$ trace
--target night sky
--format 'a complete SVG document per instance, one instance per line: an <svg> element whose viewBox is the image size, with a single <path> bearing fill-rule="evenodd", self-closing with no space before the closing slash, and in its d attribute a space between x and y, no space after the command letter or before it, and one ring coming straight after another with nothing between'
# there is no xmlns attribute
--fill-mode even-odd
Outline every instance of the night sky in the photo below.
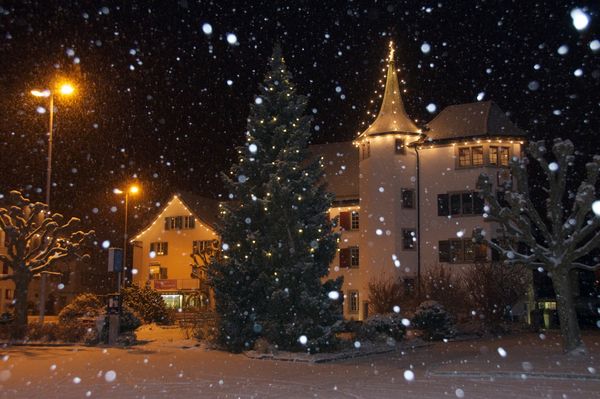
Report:
<svg viewBox="0 0 600 399"><path fill-rule="evenodd" d="M57 100L53 208L83 218L89 227L98 230L98 238L116 240L122 229L122 206L111 190L137 177L143 188L143 196L135 200L133 230L154 214L157 206L172 192L182 189L213 197L221 192L219 172L229 168L234 148L243 141L248 106L256 92L275 42L279 40L300 93L310 96L308 112L314 115L314 143L351 140L376 106L372 106L390 38L397 43L397 61L404 84L407 111L421 126L447 105L493 99L518 125L535 138L569 137L585 153L600 153L598 110L600 103L600 48L598 29L600 14L598 2L470 1L243 1L104 1L2 0L0 4L0 194L16 187L38 201L44 197L47 115L36 112L45 103L28 95L32 88L43 87L62 76L77 82L78 95L67 101ZM587 28L578 32L570 15L573 8L580 8L591 18ZM235 33L238 42L229 45L226 34ZM212 35L202 31L206 22L212 27Z"/></svg>

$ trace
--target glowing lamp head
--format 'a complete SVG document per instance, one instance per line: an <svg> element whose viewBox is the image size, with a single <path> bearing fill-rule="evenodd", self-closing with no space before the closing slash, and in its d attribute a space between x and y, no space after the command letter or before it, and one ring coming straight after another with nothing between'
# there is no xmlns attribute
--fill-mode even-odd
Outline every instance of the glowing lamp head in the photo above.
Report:
<svg viewBox="0 0 600 399"><path fill-rule="evenodd" d="M74 93L75 89L72 85L68 83L63 83L65 84L61 84L58 89L60 94L65 95L71 95Z"/></svg>
<svg viewBox="0 0 600 399"><path fill-rule="evenodd" d="M136 185L132 185L129 189L129 193L132 194L138 194L140 190L138 186Z"/></svg>
<svg viewBox="0 0 600 399"><path fill-rule="evenodd" d="M49 97L51 93L50 92L50 91L46 89L47 90L31 90L31 94L36 97Z"/></svg>

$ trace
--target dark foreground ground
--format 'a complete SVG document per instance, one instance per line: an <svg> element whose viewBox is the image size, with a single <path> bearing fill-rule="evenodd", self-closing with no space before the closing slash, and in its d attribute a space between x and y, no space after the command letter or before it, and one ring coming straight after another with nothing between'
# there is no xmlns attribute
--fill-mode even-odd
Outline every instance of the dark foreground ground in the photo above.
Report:
<svg viewBox="0 0 600 399"><path fill-rule="evenodd" d="M600 334L595 332L585 335L590 355L572 359L563 356L557 335L524 334L497 339L443 343L404 352L395 352L336 362L318 364L250 359L243 355L235 355L193 347L184 341L161 339L128 349L81 347L12 347L3 349L0 364L0 398L7 398L202 398L420 398L600 398Z"/></svg>

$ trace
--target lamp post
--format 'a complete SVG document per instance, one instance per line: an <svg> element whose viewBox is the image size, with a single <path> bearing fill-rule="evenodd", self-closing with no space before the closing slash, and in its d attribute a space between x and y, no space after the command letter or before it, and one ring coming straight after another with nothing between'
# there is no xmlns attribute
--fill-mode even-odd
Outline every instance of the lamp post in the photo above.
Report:
<svg viewBox="0 0 600 399"><path fill-rule="evenodd" d="M49 128L48 145L47 168L46 193L46 205L50 208L51 177L52 167L53 132L54 112L54 90L44 89L46 90L31 90L31 94L36 97L40 97L49 98ZM66 96L72 95L75 90L71 84L67 83L63 83L58 86L56 91L61 95Z"/></svg>
<svg viewBox="0 0 600 399"><path fill-rule="evenodd" d="M117 288L119 293L121 292L122 278L122 272L128 269L126 268L127 260L127 253L128 225L128 210L129 194L134 195L138 194L140 190L137 185L133 184L128 189L123 190L116 188L112 192L119 195L125 194L124 223L123 250L123 271L118 272L118 277Z"/></svg>

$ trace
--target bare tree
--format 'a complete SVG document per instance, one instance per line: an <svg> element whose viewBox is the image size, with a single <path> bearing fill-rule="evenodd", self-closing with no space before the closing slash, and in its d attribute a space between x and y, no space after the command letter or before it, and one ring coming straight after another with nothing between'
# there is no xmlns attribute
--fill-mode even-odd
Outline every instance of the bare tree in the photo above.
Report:
<svg viewBox="0 0 600 399"><path fill-rule="evenodd" d="M6 254L0 254L0 261L9 267L9 274L1 278L5 280L12 280L15 284L15 321L16 325L13 331L13 338L23 338L27 325L27 300L28 288L34 274L49 268L58 261L72 256L81 257L80 252L81 247L94 232L74 231L80 220L74 217L64 223L64 217L57 213L49 215L47 205L39 202L33 203L28 199L23 197L19 191L11 191L7 198L7 208L0 208L0 228L5 234Z"/></svg>
<svg viewBox="0 0 600 399"><path fill-rule="evenodd" d="M552 148L552 156L554 160L550 162L545 158L549 155L543 141L534 142L529 145L528 152L541 166L545 175L547 186L545 190L548 196L546 202L544 216L540 206L536 206L531 198L527 170L527 158L512 160L510 168L515 181L515 186L506 185L504 198L508 205L502 206L494 194L491 179L483 173L479 178L478 186L482 191L486 203L485 212L486 220L497 222L508 239L502 243L496 243L483 237L483 231L479 228L474 234L477 240L484 241L504 256L506 265L522 264L535 269L542 268L546 270L552 281L556 294L561 333L563 337L565 350L569 353L585 353L585 347L582 341L574 304L570 273L573 269L597 270L600 265L583 263L592 251L600 247L600 215L594 215L592 207L597 198L596 188L600 170L600 156L594 156L592 162L586 163L586 177L580 184L575 194L567 191L567 178L569 169L574 163L574 146L570 140L555 139Z"/></svg>

